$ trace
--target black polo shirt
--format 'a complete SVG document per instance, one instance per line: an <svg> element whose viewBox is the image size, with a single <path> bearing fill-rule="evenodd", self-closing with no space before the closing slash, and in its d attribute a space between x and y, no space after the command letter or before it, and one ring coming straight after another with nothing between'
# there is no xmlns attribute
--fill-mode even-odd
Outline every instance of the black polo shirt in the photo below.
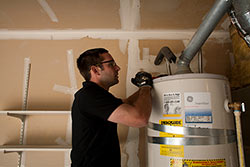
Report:
<svg viewBox="0 0 250 167"><path fill-rule="evenodd" d="M73 103L71 117L72 115L72 145L71 158L73 167L98 167L103 166L116 167L120 167L120 149L118 137L117 132L117 124L107 120L111 114L118 106L122 104L122 100L115 97L110 93L101 87L96 84L92 82L84 82L83 87L75 94L75 98Z"/></svg>

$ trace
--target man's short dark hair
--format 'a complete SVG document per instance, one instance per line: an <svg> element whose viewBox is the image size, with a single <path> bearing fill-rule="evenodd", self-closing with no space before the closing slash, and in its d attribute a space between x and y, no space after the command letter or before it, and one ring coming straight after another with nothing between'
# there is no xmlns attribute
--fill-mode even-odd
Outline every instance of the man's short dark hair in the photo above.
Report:
<svg viewBox="0 0 250 167"><path fill-rule="evenodd" d="M89 81L91 77L90 70L91 66L95 65L100 64L103 59L99 54L108 53L108 50L107 50L103 48L93 48L95 49L90 49L82 53L77 60L77 66L81 74L87 82L88 81Z"/></svg>

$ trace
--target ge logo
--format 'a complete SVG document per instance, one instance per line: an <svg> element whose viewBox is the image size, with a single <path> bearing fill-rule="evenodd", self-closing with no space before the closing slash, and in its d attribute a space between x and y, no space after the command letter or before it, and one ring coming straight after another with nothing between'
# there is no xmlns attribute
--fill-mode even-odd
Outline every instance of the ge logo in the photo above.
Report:
<svg viewBox="0 0 250 167"><path fill-rule="evenodd" d="M193 101L193 97L192 96L188 96L187 99L188 102L192 102Z"/></svg>

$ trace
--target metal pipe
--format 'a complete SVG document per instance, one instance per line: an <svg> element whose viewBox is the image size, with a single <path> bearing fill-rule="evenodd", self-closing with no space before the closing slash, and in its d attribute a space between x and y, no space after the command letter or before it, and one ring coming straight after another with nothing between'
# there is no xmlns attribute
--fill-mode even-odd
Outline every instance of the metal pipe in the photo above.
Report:
<svg viewBox="0 0 250 167"><path fill-rule="evenodd" d="M189 65L191 61L196 54L212 32L220 20L229 9L231 7L232 1L233 0L217 0L201 24L189 43L187 47L182 53L177 63L177 69L176 74L189 73L191 72Z"/></svg>
<svg viewBox="0 0 250 167"><path fill-rule="evenodd" d="M203 73L203 61L202 58L203 60L202 53L202 49L200 49L198 55L198 67L199 73Z"/></svg>
<svg viewBox="0 0 250 167"><path fill-rule="evenodd" d="M243 144L242 135L241 126L241 122L240 118L241 112L239 111L234 111L235 120L236 124L237 138L238 150L240 167L245 167L244 153Z"/></svg>
<svg viewBox="0 0 250 167"><path fill-rule="evenodd" d="M234 112L236 127L237 143L238 147L238 151L239 165L241 167L245 167L245 163L244 152L243 143L241 127L241 121L240 117L241 113L241 109L244 113L245 112L244 105L244 103L236 102L232 103L229 103L228 106L229 108L235 110L232 112Z"/></svg>

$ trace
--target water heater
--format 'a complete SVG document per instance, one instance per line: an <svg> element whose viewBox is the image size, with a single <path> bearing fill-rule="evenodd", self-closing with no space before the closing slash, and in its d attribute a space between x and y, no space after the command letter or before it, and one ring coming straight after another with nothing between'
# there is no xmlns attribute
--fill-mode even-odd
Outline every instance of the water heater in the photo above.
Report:
<svg viewBox="0 0 250 167"><path fill-rule="evenodd" d="M166 76L154 79L152 94L153 103L152 106L152 112L149 121L149 125L147 130L148 136L148 167L234 167L238 166L238 162L234 121L233 114L226 111L225 107L231 100L231 94L228 80L225 76L204 73L200 74L193 73L191 74L183 74Z"/></svg>

